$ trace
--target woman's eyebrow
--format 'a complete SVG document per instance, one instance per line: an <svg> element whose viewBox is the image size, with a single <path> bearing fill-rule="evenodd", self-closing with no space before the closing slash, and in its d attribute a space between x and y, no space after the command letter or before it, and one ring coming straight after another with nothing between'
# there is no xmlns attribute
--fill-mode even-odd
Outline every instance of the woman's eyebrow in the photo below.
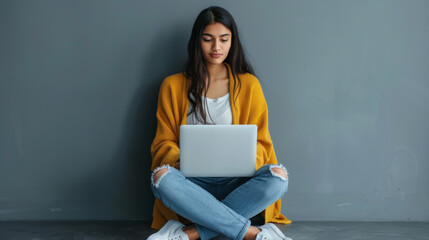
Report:
<svg viewBox="0 0 429 240"><path fill-rule="evenodd" d="M214 36L208 33L204 33L202 34L203 36L206 35L212 37ZM221 37L228 36L231 34L226 33L228 34L223 34L219 36Z"/></svg>

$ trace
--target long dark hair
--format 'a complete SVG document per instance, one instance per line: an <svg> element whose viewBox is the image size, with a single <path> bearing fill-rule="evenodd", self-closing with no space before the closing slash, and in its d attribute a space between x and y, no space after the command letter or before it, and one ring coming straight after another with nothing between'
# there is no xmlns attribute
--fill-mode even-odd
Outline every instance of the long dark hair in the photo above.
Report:
<svg viewBox="0 0 429 240"><path fill-rule="evenodd" d="M202 122L199 118L202 117L204 124L209 124L206 120L206 115L203 107L202 106L202 97L203 91L206 92L210 85L210 81L208 81L208 85L206 89L206 78L209 74L206 67L201 46L201 40L202 34L206 26L217 22L221 23L227 27L232 33L232 40L230 49L227 58L223 61L230 65L234 82L234 88L231 96L235 96L234 103L234 108L236 99L241 89L241 82L237 74L248 73L255 74L251 65L247 62L244 54L242 45L239 39L238 30L235 22L231 14L223 8L218 6L211 6L201 11L194 23L191 36L189 40L187 48L188 52L188 60L184 66L184 74L187 79L191 81L187 96L192 107L192 109L187 116L198 111L201 115L195 114L197 121ZM239 89L237 95L234 95L237 84ZM191 94L193 95L195 100L191 99ZM238 85L236 79L238 79Z"/></svg>

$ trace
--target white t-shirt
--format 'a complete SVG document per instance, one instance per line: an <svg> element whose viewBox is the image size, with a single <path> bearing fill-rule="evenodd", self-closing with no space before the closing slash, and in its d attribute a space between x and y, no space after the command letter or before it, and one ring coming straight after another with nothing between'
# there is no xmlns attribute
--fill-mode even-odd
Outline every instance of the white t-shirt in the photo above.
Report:
<svg viewBox="0 0 429 240"><path fill-rule="evenodd" d="M213 123L213 122L217 125L232 125L232 115L230 103L230 96L228 92L227 94L221 97L216 99L212 99L202 96L202 102L203 108L206 114L206 121L209 123ZM204 123L198 122L194 112L187 117L187 125L202 125ZM190 112L192 108L191 104L189 104L188 113ZM193 95L191 93L191 98L194 99ZM208 101L206 106L205 99ZM198 111L198 117L200 114ZM211 119L210 118L211 115Z"/></svg>

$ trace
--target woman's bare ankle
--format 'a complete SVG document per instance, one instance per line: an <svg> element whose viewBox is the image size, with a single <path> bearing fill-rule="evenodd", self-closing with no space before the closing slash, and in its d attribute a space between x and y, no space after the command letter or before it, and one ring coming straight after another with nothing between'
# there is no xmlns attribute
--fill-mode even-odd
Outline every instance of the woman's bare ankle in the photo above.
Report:
<svg viewBox="0 0 429 240"><path fill-rule="evenodd" d="M190 225L187 225L182 228L182 229L188 236L189 240L196 240L200 237L198 232L194 224Z"/></svg>
<svg viewBox="0 0 429 240"><path fill-rule="evenodd" d="M256 239L256 235L260 232L262 231L258 228L254 226L250 226L247 231L243 239L246 240L254 240Z"/></svg>

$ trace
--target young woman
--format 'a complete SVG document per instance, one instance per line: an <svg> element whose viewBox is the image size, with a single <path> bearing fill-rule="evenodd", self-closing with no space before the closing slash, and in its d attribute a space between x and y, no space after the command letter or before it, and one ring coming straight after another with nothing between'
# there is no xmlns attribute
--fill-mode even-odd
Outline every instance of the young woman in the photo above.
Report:
<svg viewBox="0 0 429 240"><path fill-rule="evenodd" d="M188 45L189 58L183 73L179 73L166 77L161 84L158 98L156 135L151 146L152 164L151 187L155 197L152 228L159 230L147 239L152 240L189 239L210 239L220 234L232 239L289 239L272 222L288 224L292 222L281 214L281 198L288 190L288 176L286 168L277 162L271 138L268 129L268 108L261 86L251 67L246 61L239 38L236 25L230 13L221 7L213 6L202 11L196 19ZM181 124L256 124L258 128L257 145L257 170L255 176L248 178L195 178L185 177L180 171L179 129ZM251 225L250 219L260 213L265 221L264 225L256 227Z"/></svg>

